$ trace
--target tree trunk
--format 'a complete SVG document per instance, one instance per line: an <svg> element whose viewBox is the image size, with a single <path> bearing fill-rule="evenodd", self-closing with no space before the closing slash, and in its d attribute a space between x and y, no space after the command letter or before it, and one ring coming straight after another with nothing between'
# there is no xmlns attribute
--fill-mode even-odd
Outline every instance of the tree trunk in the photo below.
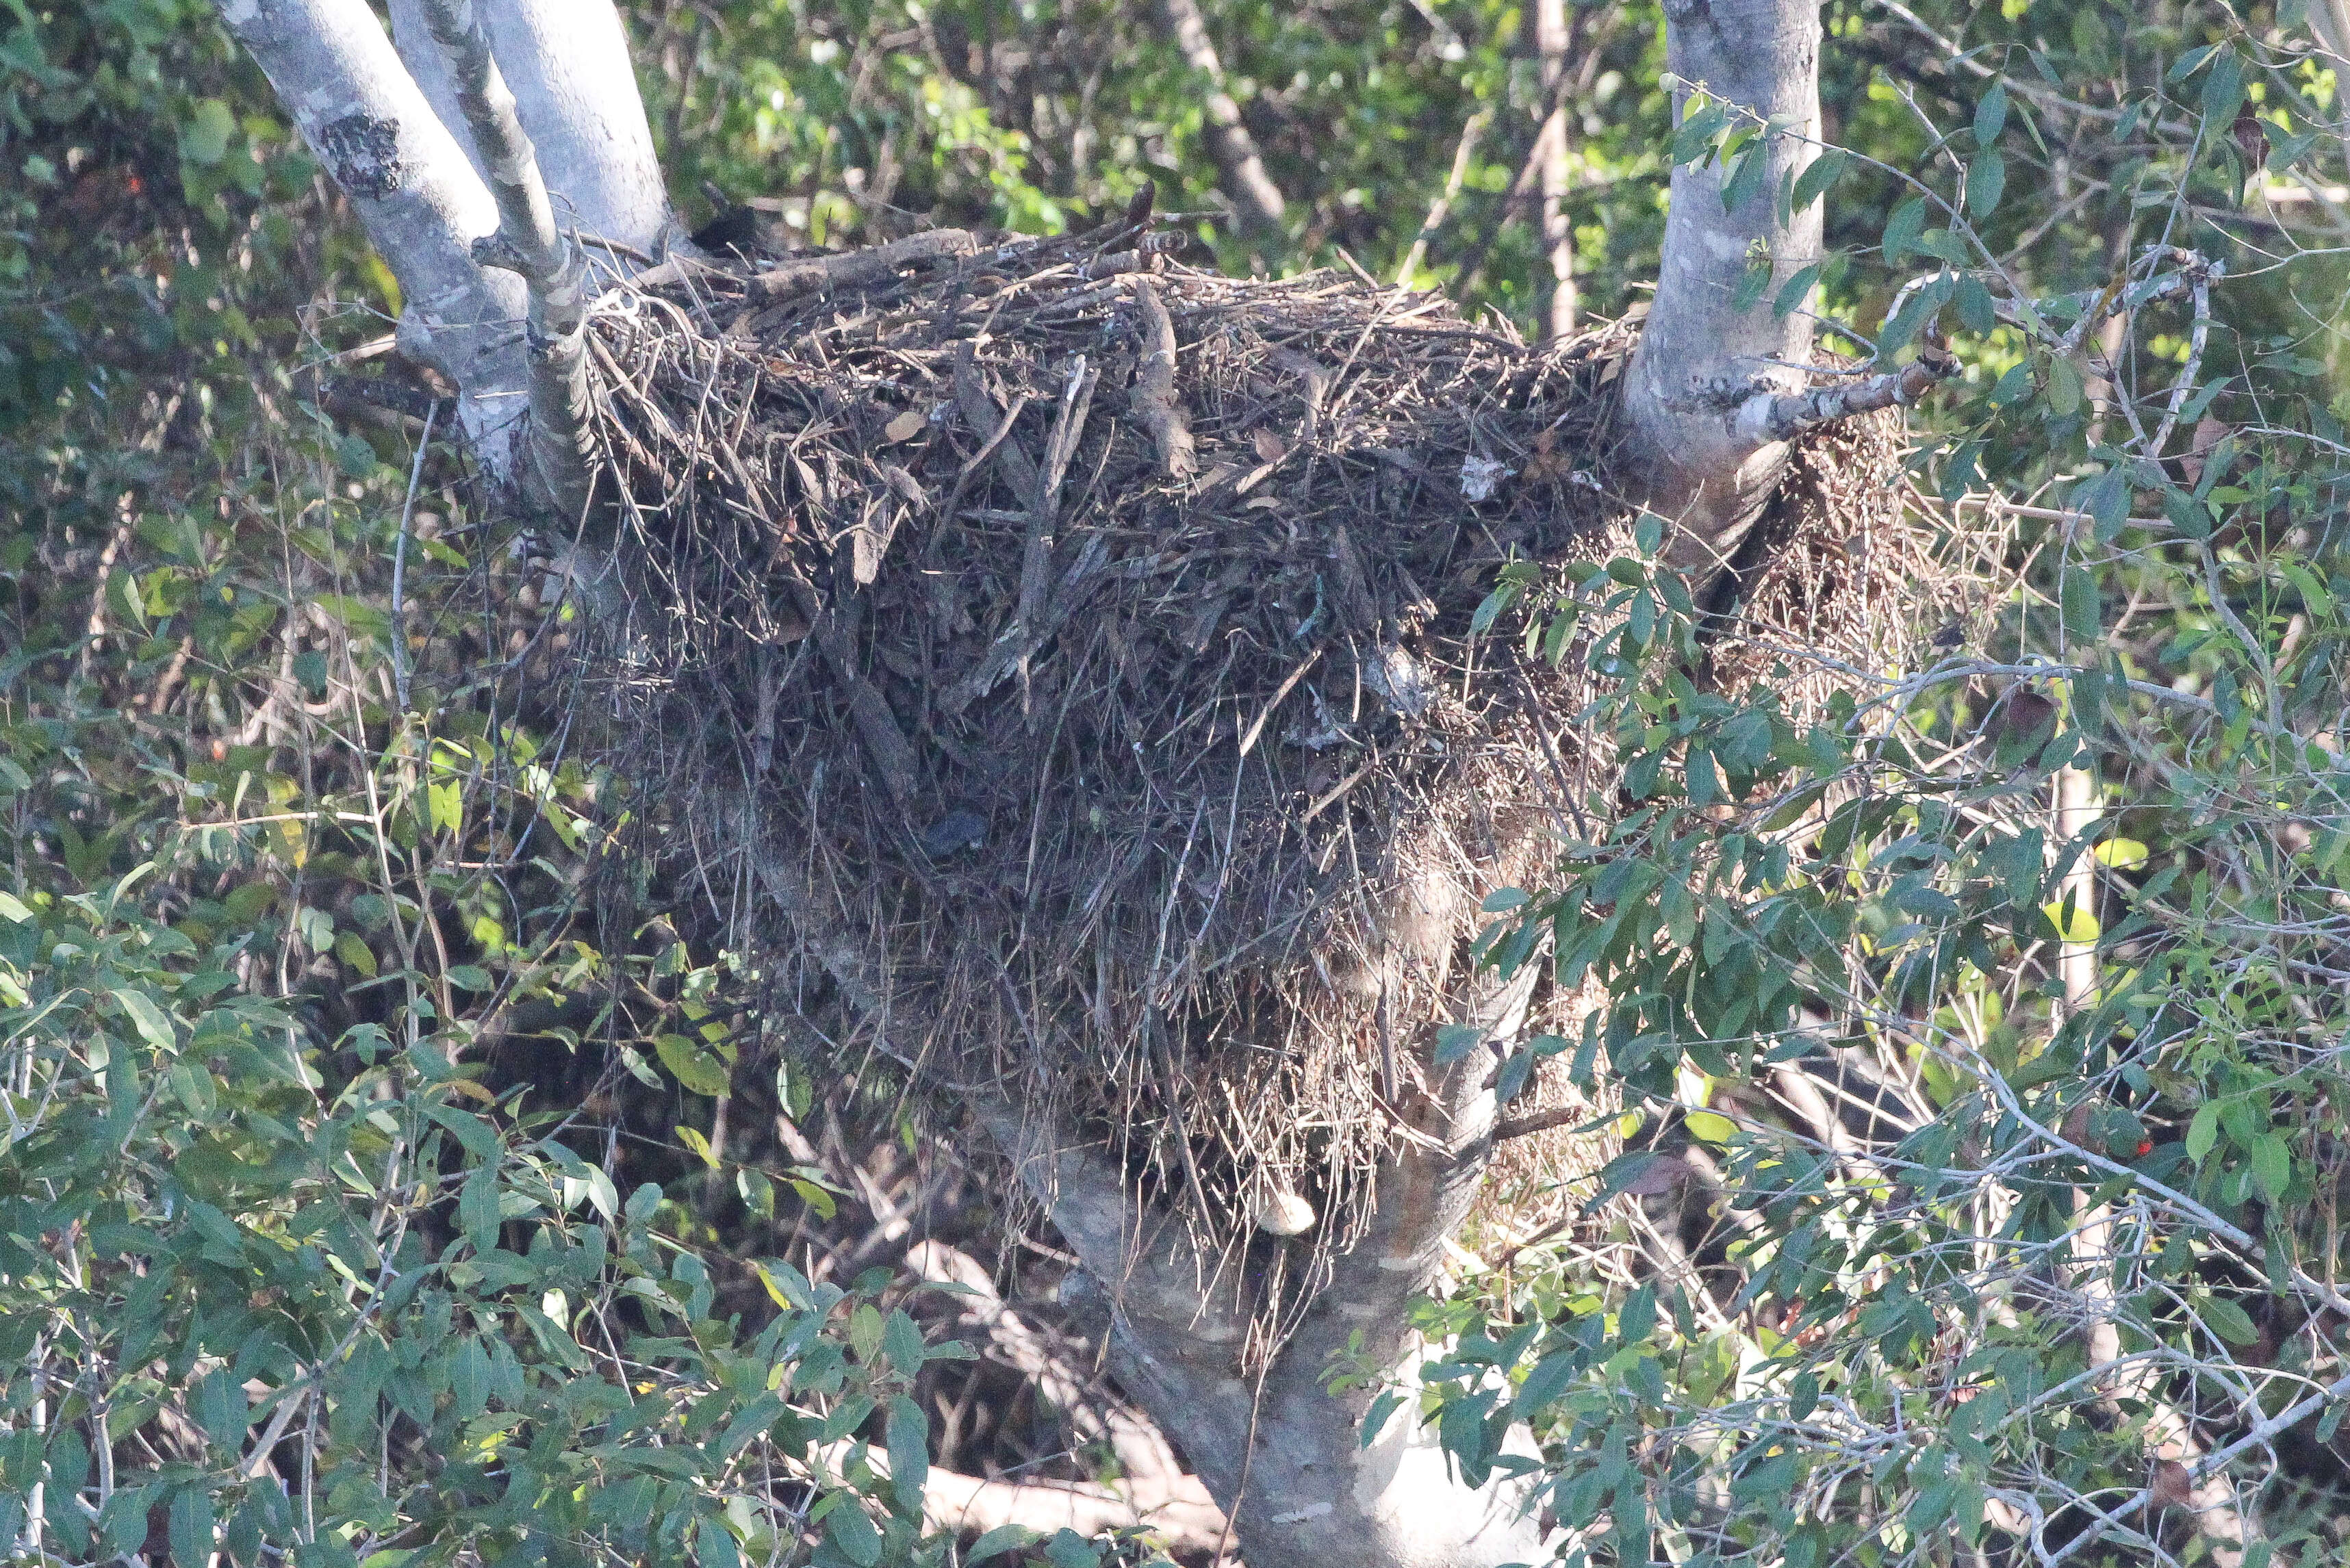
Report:
<svg viewBox="0 0 2350 1568"><path fill-rule="evenodd" d="M1215 1261L1196 1254L1180 1220L1136 1210L1118 1172L1008 1102L983 1109L983 1118L1108 1300L1110 1365L1121 1386L1174 1438L1232 1521L1242 1558L1254 1568L1472 1568L1540 1561L1548 1554L1524 1489L1502 1480L1471 1489L1407 1407L1365 1446L1358 1430L1377 1386L1333 1396L1323 1384L1335 1354L1357 1355L1407 1387L1430 1349L1407 1324L1408 1303L1437 1283L1444 1243L1465 1219L1484 1169L1496 1108L1487 1056L1477 1053L1441 1074L1417 1108L1416 1127L1435 1147L1409 1147L1381 1177L1374 1217L1258 1372L1242 1364L1253 1303L1200 1285L1216 1275ZM1506 1040L1522 1022L1532 969L1514 984L1484 986L1468 1014ZM1252 1249L1294 1247L1302 1261L1305 1244L1257 1240ZM1267 1259L1253 1251L1248 1273L1263 1274ZM1524 1433L1514 1447L1533 1452Z"/></svg>
<svg viewBox="0 0 2350 1568"><path fill-rule="evenodd" d="M625 274L650 259L662 252L673 219L619 18L610 5L567 0L498 0L475 6L514 99L521 124L534 145L559 227L573 232L589 252ZM420 0L391 0L392 34L400 53L441 120L451 127L484 181L489 174L464 121L445 52L433 45Z"/></svg>
<svg viewBox="0 0 2350 1568"><path fill-rule="evenodd" d="M1674 553L1684 566L1725 565L1775 484L1785 453L1784 435L1772 433L1773 396L1794 397L1803 390L1812 342L1811 322L1804 314L1773 315L1772 296L1786 277L1818 259L1823 236L1819 205L1810 202L1783 229L1774 222L1777 193L1814 159L1821 126L1817 75L1822 34L1816 0L1666 0L1669 69L1673 77L1677 123L1697 85L1756 119L1783 126L1746 155L1766 161L1736 205L1724 207L1727 171L1711 160L1674 170L1658 286L1625 386L1629 443L1627 481L1648 507L1680 525ZM1756 258L1768 260L1773 284L1751 307L1736 309L1735 293Z"/></svg>
<svg viewBox="0 0 2350 1568"><path fill-rule="evenodd" d="M1540 222L1543 245L1552 274L1545 324L1547 341L1561 341L1573 333L1578 297L1574 276L1573 237L1565 206L1569 175L1567 110L1562 91L1571 33L1565 0L1536 0L1533 22L1543 99L1552 107L1538 133L1541 192Z"/></svg>
<svg viewBox="0 0 2350 1568"><path fill-rule="evenodd" d="M481 268L472 258L471 244L499 226L496 203L446 123L435 114L364 0L223 0L220 11L230 30L259 64L308 144L342 190L401 287L403 307L399 327L401 352L442 374L460 389L460 428L487 470L501 478L512 471L515 391L526 379L522 341L514 326L526 307L521 279Z"/></svg>

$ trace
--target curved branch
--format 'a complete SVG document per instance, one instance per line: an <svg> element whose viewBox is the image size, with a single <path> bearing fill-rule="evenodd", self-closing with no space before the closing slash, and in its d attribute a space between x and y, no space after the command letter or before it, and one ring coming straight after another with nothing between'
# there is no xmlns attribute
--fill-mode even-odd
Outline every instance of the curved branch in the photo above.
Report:
<svg viewBox="0 0 2350 1568"><path fill-rule="evenodd" d="M482 159L499 216L495 234L473 247L477 262L520 275L526 286L531 431L527 473L539 502L568 524L582 520L592 487L590 416L585 334L589 280L583 258L559 232L532 142L523 128L473 0L422 0L426 23L448 58L456 99Z"/></svg>

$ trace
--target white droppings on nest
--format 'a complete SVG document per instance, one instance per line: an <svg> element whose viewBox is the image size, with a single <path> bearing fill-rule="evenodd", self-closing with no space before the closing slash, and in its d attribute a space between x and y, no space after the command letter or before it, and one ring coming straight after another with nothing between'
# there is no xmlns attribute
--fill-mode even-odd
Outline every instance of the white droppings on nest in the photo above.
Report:
<svg viewBox="0 0 2350 1568"><path fill-rule="evenodd" d="M1461 472L1461 490L1462 496L1472 504L1484 502L1492 497L1501 479L1508 476L1511 471L1499 461L1482 455L1471 455L1463 460Z"/></svg>
<svg viewBox="0 0 2350 1568"><path fill-rule="evenodd" d="M1252 1220L1258 1229L1270 1234L1285 1237L1298 1235L1313 1227L1316 1220L1315 1208L1296 1192L1269 1188L1252 1205Z"/></svg>

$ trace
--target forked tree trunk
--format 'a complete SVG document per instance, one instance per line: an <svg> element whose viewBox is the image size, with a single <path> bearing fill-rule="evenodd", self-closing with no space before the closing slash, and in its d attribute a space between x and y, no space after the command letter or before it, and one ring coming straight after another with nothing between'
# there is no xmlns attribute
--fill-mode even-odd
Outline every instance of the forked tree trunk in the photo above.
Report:
<svg viewBox="0 0 2350 1568"><path fill-rule="evenodd" d="M229 28L250 49L401 283L403 346L460 386L463 431L488 472L544 510L561 512L585 479L563 427L576 396L577 301L568 293L584 256L594 277L658 256L669 239L668 207L609 0L392 0L397 48L364 0L219 0ZM1483 1169L1495 1104L1475 1058L1444 1074L1416 1111L1423 1137L1381 1178L1376 1218L1260 1373L1243 1370L1241 1322L1201 1282L1213 1271L1186 1250L1180 1223L1133 1212L1122 1179L1009 1101L981 1107L981 1118L1032 1185L1107 1298L1118 1376L1182 1449L1234 1522L1240 1553L1254 1568L1487 1568L1547 1555L1521 1493L1505 1485L1468 1488L1406 1412L1365 1449L1357 1434L1370 1392L1334 1398L1323 1387L1331 1355L1351 1345L1373 1366L1405 1379L1424 1351L1405 1326L1409 1300L1435 1282L1441 1247L1462 1220ZM1814 0L1667 0L1669 60L1676 74L1786 128L1768 141L1762 193L1725 212L1719 169L1676 172L1659 288L1624 395L1637 445L1624 481L1678 519L1699 550L1726 552L1766 495L1786 436L1885 392L1802 393L1809 337L1804 318L1731 307L1752 251L1767 254L1777 276L1807 264L1820 244L1816 211L1774 228L1772 192L1812 155L1820 33ZM1211 133L1237 205L1259 224L1278 225L1282 205L1229 103L1211 104ZM786 906L852 1005L881 992L843 956L855 950ZM1174 30L1203 70L1213 62L1192 0L1170 0ZM1500 1033L1523 1000L1503 992L1473 1005Z"/></svg>

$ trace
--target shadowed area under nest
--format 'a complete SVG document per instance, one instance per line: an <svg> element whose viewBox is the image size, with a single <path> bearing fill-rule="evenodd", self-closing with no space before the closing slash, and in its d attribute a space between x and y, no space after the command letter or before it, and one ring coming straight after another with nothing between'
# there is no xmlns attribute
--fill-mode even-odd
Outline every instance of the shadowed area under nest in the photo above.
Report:
<svg viewBox="0 0 2350 1568"><path fill-rule="evenodd" d="M635 541L621 711L636 717L631 770L683 822L712 887L789 917L770 952L785 990L856 991L854 1054L879 1049L930 1082L1052 1112L1223 1246L1308 1220L1309 1258L1345 1245L1362 1222L1377 1163L1402 1139L1435 1029L1461 1009L1483 898L1540 877L1562 840L1602 834L1612 743L1581 717L1597 689L1588 630L1555 662L1507 620L1478 638L1470 624L1505 561L1604 561L1622 549L1627 510L1607 491L1612 388L1636 337L1620 324L1545 348L1461 319L1446 301L1324 272L1281 282L1233 280L1169 264L1139 226L986 248L951 232L853 256L786 261L764 275L674 266L601 305L592 327L605 456ZM1883 662L1918 630L1925 544L1901 506L1898 425L1870 419L1813 438L1795 454L1741 614L1772 640ZM1512 1147L1520 1205L1539 1209L1596 1155L1565 1131ZM1571 1025L1575 999L1537 990L1528 1028ZM1544 1077L1516 1109L1574 1092Z"/></svg>

